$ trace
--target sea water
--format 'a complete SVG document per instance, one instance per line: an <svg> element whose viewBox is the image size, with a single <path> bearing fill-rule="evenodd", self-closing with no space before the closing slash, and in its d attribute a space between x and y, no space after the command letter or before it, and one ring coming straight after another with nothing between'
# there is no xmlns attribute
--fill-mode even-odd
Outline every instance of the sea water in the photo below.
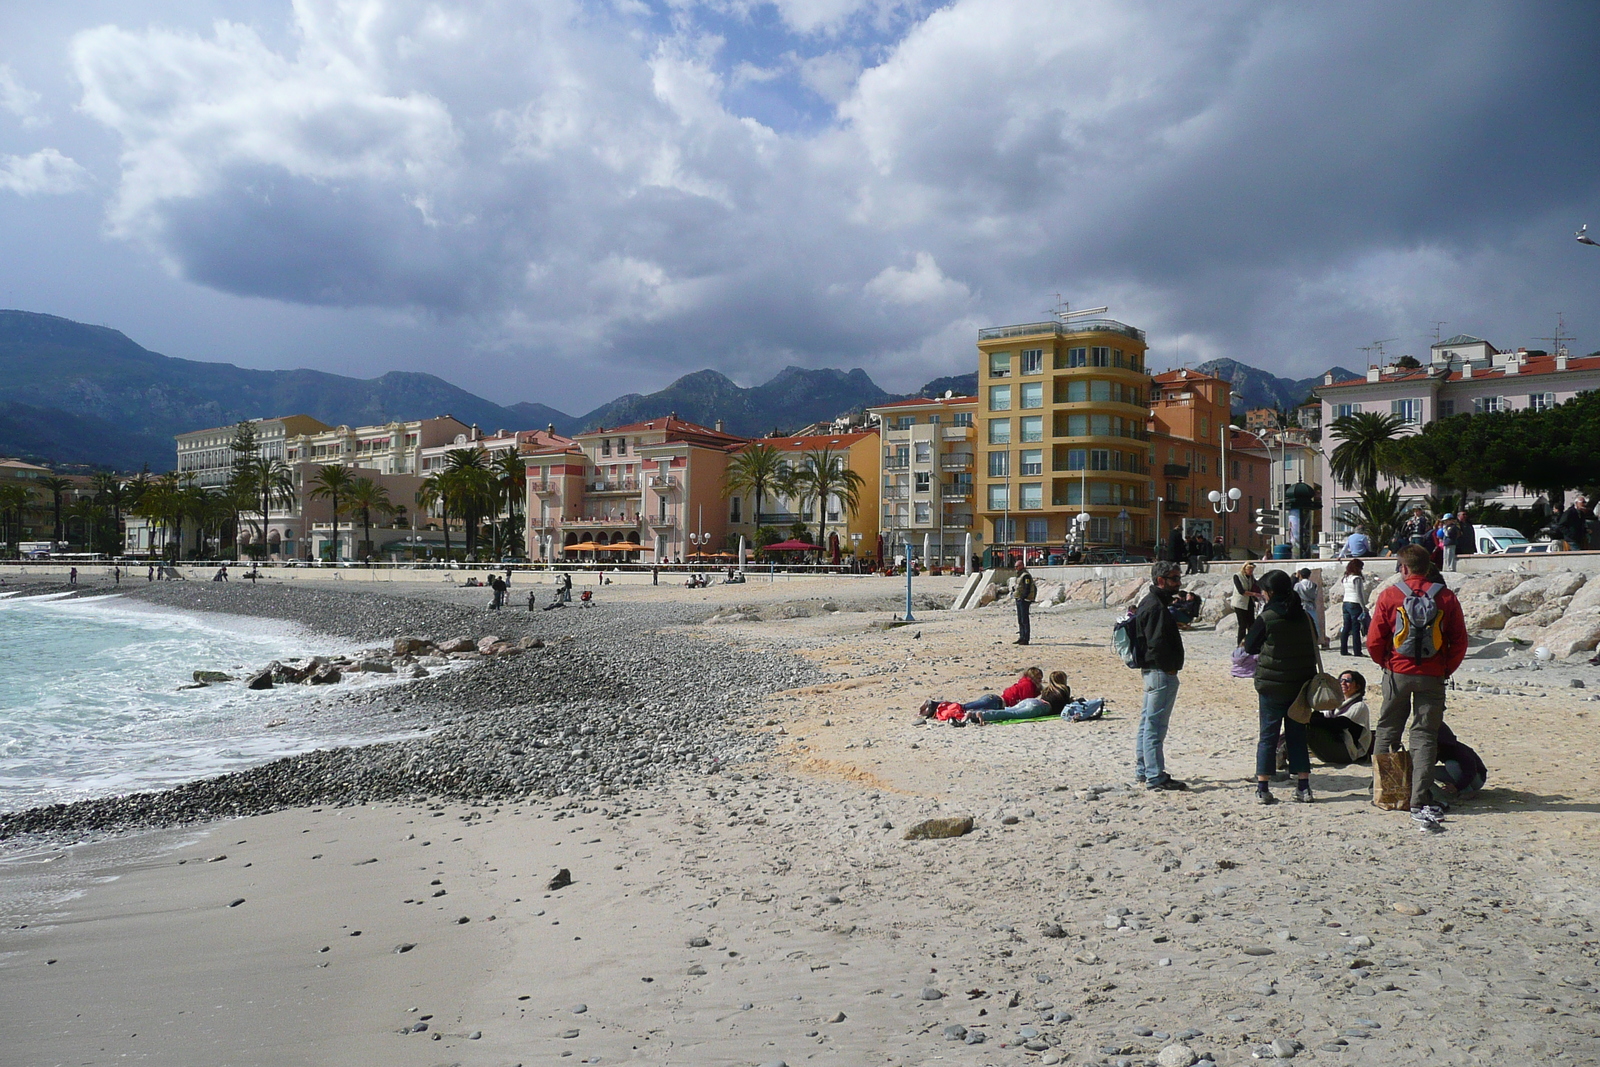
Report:
<svg viewBox="0 0 1600 1067"><path fill-rule="evenodd" d="M336 639L320 637L290 623L154 609L118 596L66 599L55 596L0 596L0 810L18 810L44 804L157 789L258 764L285 755L352 740L333 723L318 723L304 707L325 691L293 687L251 692L238 682L188 690L195 670L221 670L240 678L276 659L349 651Z"/></svg>

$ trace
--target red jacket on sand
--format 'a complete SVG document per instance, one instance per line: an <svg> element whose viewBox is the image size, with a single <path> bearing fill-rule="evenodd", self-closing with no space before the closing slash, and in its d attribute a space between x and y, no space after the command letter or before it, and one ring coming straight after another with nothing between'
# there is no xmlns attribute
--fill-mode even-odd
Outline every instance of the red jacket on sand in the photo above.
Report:
<svg viewBox="0 0 1600 1067"><path fill-rule="evenodd" d="M1468 637L1460 602L1447 587L1436 596L1444 644L1437 655L1419 662L1398 654L1394 647L1395 620L1407 594L1399 582L1383 590L1371 609L1372 620L1367 639L1367 648L1373 660L1383 669L1401 674L1447 677L1458 669L1467 651ZM1425 576L1406 575L1402 582L1419 594L1430 584Z"/></svg>
<svg viewBox="0 0 1600 1067"><path fill-rule="evenodd" d="M1002 691L1002 697L1007 707L1012 707L1021 700L1039 696L1039 691L1031 677L1024 675L1011 686Z"/></svg>

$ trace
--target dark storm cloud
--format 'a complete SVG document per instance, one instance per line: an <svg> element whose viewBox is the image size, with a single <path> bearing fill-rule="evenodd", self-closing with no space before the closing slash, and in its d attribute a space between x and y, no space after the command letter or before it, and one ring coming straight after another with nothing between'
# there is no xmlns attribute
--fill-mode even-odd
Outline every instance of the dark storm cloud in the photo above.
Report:
<svg viewBox="0 0 1600 1067"><path fill-rule="evenodd" d="M303 0L287 47L235 25L199 32L100 28L73 42L85 111L119 137L124 157L110 224L206 287L295 303L417 309L472 325L482 349L549 366L601 357L656 378L709 365L753 381L788 363L859 366L902 387L970 364L974 325L1040 318L1054 291L1148 327L1156 350L1174 361L1229 354L1303 373L1356 358L1355 347L1377 336L1419 336L1434 317L1515 345L1563 306L1579 331L1600 329L1590 296L1600 263L1570 257L1570 227L1597 206L1593 119L1600 81L1587 55L1600 23L1593 6L1064 3L1022 0L960 0L914 21L886 47L834 36L892 5L793 0L748 25L781 36L749 54L793 55L786 73L735 73L726 41L704 31L740 17L741 6L676 4L669 20L602 5L365 5L360 19L340 3ZM785 132L736 113L740 77L808 96L795 107L814 116L817 97L796 80L803 63L854 63L875 55L828 123Z"/></svg>

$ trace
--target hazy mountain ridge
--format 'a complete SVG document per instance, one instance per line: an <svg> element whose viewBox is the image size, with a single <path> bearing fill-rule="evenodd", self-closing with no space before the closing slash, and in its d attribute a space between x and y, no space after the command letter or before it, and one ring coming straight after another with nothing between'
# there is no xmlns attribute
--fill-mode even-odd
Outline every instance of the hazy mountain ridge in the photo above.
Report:
<svg viewBox="0 0 1600 1067"><path fill-rule="evenodd" d="M1233 388L1233 406L1236 411L1265 407L1292 409L1306 400L1313 388L1323 384L1324 372L1305 379L1295 380L1280 377L1230 358L1222 358L1200 364L1195 370L1229 381ZM1355 372L1336 366L1329 369L1337 381L1359 377Z"/></svg>

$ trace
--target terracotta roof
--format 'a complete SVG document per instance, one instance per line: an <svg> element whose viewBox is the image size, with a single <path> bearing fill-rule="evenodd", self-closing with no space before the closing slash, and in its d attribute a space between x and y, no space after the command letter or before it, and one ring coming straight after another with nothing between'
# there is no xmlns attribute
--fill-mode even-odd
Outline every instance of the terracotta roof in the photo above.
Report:
<svg viewBox="0 0 1600 1067"><path fill-rule="evenodd" d="M953 397L912 397L870 406L868 410L879 410L897 407L912 406L923 406L933 404L942 404L955 405L965 403L976 403L978 398L974 396L955 396Z"/></svg>
<svg viewBox="0 0 1600 1067"><path fill-rule="evenodd" d="M879 436L875 431L814 435L798 437L766 438L758 442L782 451L807 451L820 448L848 448L864 438Z"/></svg>
<svg viewBox="0 0 1600 1067"><path fill-rule="evenodd" d="M1224 379L1196 370L1180 368L1152 376L1154 381L1163 384L1174 382L1208 380L1230 384Z"/></svg>
<svg viewBox="0 0 1600 1067"><path fill-rule="evenodd" d="M1600 356L1570 357L1566 371L1557 371L1555 356L1527 356L1516 374L1506 375L1504 367L1480 367L1475 364L1471 378L1465 378L1459 370L1453 370L1445 375L1430 375L1426 369L1409 369L1396 373L1383 374L1377 383L1363 377L1317 386L1316 390L1366 385L1391 384L1432 380L1455 382L1507 378L1517 379L1547 374L1583 371L1600 371Z"/></svg>
<svg viewBox="0 0 1600 1067"><path fill-rule="evenodd" d="M674 434L718 438L729 444L742 443L750 439L739 435L731 434L682 420L673 415L612 427L602 427L576 434L575 439L621 434L666 431L670 435Z"/></svg>

